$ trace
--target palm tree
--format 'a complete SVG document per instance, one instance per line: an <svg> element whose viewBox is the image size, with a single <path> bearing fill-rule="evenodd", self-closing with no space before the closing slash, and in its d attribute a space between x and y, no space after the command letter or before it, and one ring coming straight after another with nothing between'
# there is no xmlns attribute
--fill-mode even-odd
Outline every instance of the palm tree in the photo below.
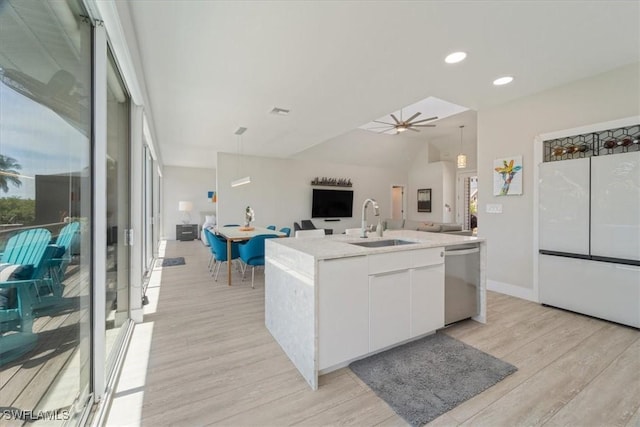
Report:
<svg viewBox="0 0 640 427"><path fill-rule="evenodd" d="M11 183L17 187L20 187L22 183L19 177L19 170L23 168L14 158L0 154L0 187L6 194L9 190L8 183Z"/></svg>

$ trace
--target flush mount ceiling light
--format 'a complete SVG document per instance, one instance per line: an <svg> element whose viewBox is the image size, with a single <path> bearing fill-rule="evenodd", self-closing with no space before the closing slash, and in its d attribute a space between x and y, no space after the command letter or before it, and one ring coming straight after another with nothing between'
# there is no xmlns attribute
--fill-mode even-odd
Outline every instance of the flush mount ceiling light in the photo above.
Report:
<svg viewBox="0 0 640 427"><path fill-rule="evenodd" d="M239 174L239 169L240 169L239 165L242 160L242 134L246 133L247 127L239 127L234 133L237 138L237 150L239 158L238 163L238 176ZM231 187L236 187L247 184L251 182L250 176L246 176L235 180L231 182Z"/></svg>
<svg viewBox="0 0 640 427"><path fill-rule="evenodd" d="M493 84L497 86L505 85L510 83L515 79L511 76L502 76L504 77L497 78L497 79L493 81Z"/></svg>
<svg viewBox="0 0 640 427"><path fill-rule="evenodd" d="M462 61L466 58L467 54L465 52L459 51L461 52L454 52L446 56L445 61L447 63L452 64L457 63Z"/></svg>
<svg viewBox="0 0 640 427"><path fill-rule="evenodd" d="M458 154L457 159L457 168L466 168L467 164L467 157L463 152L462 148L463 142L463 131L464 125L460 125L460 135L461 133L460 142L460 154Z"/></svg>

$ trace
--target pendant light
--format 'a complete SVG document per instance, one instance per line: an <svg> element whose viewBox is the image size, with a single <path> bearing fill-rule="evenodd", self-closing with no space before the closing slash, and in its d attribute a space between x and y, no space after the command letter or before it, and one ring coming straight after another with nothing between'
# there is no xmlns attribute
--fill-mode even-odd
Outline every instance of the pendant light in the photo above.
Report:
<svg viewBox="0 0 640 427"><path fill-rule="evenodd" d="M238 158L239 156L238 162L238 166L242 160L242 149L241 151L242 145L242 134L248 129L245 127L240 127L234 132L237 137L237 142ZM251 182L250 176L246 176L237 179L231 182L231 187L236 187L247 184ZM239 167L238 170L239 172Z"/></svg>
<svg viewBox="0 0 640 427"><path fill-rule="evenodd" d="M463 142L463 132L464 124L458 127L460 127L460 154L458 154L457 159L457 168L466 168L467 164L467 157L463 152L462 148Z"/></svg>

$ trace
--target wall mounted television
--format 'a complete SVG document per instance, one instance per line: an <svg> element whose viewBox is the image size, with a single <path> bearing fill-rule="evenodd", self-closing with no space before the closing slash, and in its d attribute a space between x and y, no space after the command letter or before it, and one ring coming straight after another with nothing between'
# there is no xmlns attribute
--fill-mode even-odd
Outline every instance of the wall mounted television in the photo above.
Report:
<svg viewBox="0 0 640 427"><path fill-rule="evenodd" d="M335 190L313 189L312 210L312 218L341 218L352 217L353 197L353 191L349 190Z"/></svg>

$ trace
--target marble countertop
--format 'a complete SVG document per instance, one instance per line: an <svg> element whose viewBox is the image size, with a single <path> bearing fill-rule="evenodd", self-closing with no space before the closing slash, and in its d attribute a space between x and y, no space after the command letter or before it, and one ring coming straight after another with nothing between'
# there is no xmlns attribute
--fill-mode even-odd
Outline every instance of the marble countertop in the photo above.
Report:
<svg viewBox="0 0 640 427"><path fill-rule="evenodd" d="M461 236L442 233L421 232L409 230L386 230L382 238L378 237L373 233L366 239L351 235L330 235L318 238L301 238L271 239L267 240L267 245L282 245L311 256L316 260L341 258L381 253L405 251L426 248L450 246L468 243L482 243L486 239L470 236ZM411 241L416 243L402 245L371 248L354 245L348 243L358 243L367 241L386 240L395 239Z"/></svg>

